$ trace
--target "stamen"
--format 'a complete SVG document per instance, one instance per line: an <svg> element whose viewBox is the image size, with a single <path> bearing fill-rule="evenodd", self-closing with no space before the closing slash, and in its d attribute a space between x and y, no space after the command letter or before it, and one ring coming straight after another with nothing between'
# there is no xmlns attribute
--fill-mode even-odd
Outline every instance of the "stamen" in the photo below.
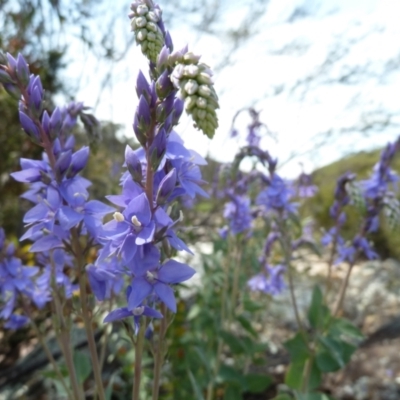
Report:
<svg viewBox="0 0 400 400"><path fill-rule="evenodd" d="M124 221L124 217L122 213L118 212L116 212L113 214L113 218L118 222L122 222Z"/></svg>
<svg viewBox="0 0 400 400"><path fill-rule="evenodd" d="M131 220L132 224L136 226L137 227L141 227L142 225L140 221L138 219L136 215L135 215L133 216L132 216Z"/></svg>

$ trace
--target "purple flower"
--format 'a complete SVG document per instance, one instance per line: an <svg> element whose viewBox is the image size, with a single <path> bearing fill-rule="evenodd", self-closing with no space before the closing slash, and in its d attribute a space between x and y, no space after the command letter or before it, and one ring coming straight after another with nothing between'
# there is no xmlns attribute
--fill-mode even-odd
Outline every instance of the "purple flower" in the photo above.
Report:
<svg viewBox="0 0 400 400"><path fill-rule="evenodd" d="M296 204L290 202L293 196L293 191L287 183L280 177L275 173L273 173L270 178L266 178L267 182L267 188L260 192L256 200L257 204L265 207L267 211L286 212L295 212L296 208Z"/></svg>
<svg viewBox="0 0 400 400"><path fill-rule="evenodd" d="M104 319L104 323L112 322L116 321L130 317L134 317L135 330L135 334L137 334L139 330L140 326L140 317L143 316L147 316L147 317L160 319L164 317L160 312L146 305L142 305L142 304L131 310L126 307L118 308L110 312ZM131 295L132 291L132 287L128 285L127 292L127 301Z"/></svg>
<svg viewBox="0 0 400 400"><path fill-rule="evenodd" d="M128 309L132 310L139 306L144 300L147 297L154 293L172 312L176 312L176 303L173 291L170 285L181 283L189 279L195 274L195 270L187 265L173 260L169 260L162 264L153 264L152 266L145 268L136 264L132 266L132 270L135 276L131 285L132 289L128 302Z"/></svg>
<svg viewBox="0 0 400 400"><path fill-rule="evenodd" d="M286 287L283 278L283 274L286 270L285 266L281 265L272 266L265 264L264 268L265 270L251 278L247 283L249 287L252 291L260 291L274 296L280 294Z"/></svg>
<svg viewBox="0 0 400 400"><path fill-rule="evenodd" d="M133 257L137 251L137 247L153 241L156 226L152 214L149 202L145 193L141 193L130 201L122 213L118 212L114 213L114 219L104 226L104 237L109 243L106 245L108 253L102 253L106 257L117 252L121 256L125 263L128 263Z"/></svg>
<svg viewBox="0 0 400 400"><path fill-rule="evenodd" d="M230 230L233 235L236 235L240 233L251 229L252 221L253 220L251 212L250 203L250 199L247 197L230 195L231 201L225 205L224 213L224 217L229 220Z"/></svg>

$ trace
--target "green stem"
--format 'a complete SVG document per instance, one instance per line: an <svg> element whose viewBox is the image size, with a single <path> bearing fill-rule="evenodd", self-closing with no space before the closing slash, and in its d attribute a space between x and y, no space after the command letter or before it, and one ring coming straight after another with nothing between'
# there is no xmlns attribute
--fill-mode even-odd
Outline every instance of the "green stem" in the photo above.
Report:
<svg viewBox="0 0 400 400"><path fill-rule="evenodd" d="M158 346L156 350L156 356L154 366L153 388L152 395L152 400L158 400L159 394L159 390L161 373L161 369L164 361L165 347L165 336L167 329L167 309L164 303L161 306L161 313L164 315L160 322L160 329L159 333Z"/></svg>
<svg viewBox="0 0 400 400"><path fill-rule="evenodd" d="M47 345L43 335L31 314L27 305L24 300L24 309L26 314L27 314L31 321L32 326L39 341L49 361L53 368L53 369L62 385L70 400L74 400L74 398L71 391L68 387L62 374L49 348Z"/></svg>
<svg viewBox="0 0 400 400"><path fill-rule="evenodd" d="M55 287L53 287L53 300L55 307L57 316L59 317L60 332L58 336L59 337L60 345L66 364L68 371L71 384L74 395L74 399L83 399L83 395L77 378L75 367L73 361L73 355L69 332L63 314L61 303L58 297L58 293Z"/></svg>
<svg viewBox="0 0 400 400"><path fill-rule="evenodd" d="M348 285L352 269L354 265L354 261L353 263L349 264L348 271L347 269L346 275L343 281L339 292L339 296L335 306L334 309L332 316L335 317L339 314L340 310L341 310L345 295Z"/></svg>
<svg viewBox="0 0 400 400"><path fill-rule="evenodd" d="M293 276L291 261L292 254L291 247L291 242L290 238L287 233L286 228L284 221L281 218L278 223L282 237L282 248L284 255L285 263L287 267L288 274L289 288L291 299L292 305L294 310L295 316L299 329L302 334L305 334L305 330L302 323L300 316L299 310L295 294Z"/></svg>
<svg viewBox="0 0 400 400"><path fill-rule="evenodd" d="M229 261L226 257L223 263L224 269L224 284L221 290L221 297L220 326L224 328L226 316L226 309L227 297L229 290ZM215 378L218 374L220 365L220 359L222 354L223 344L221 337L217 334L217 346L216 357L213 372L215 373L210 378L209 383L207 387L207 396L206 400L213 400Z"/></svg>
<svg viewBox="0 0 400 400"><path fill-rule="evenodd" d="M72 236L72 245L77 262L78 278L80 290L81 309L90 352L94 376L96 384L95 391L98 395L100 400L105 400L105 396L97 350L96 344L94 338L94 333L91 321L86 289L86 276L84 272L84 266L85 264L83 256L83 251L80 243L77 229L75 228L71 230Z"/></svg>
<svg viewBox="0 0 400 400"><path fill-rule="evenodd" d="M240 240L241 239L237 238L235 247L236 253L235 251L235 256L233 261L234 268L233 283L231 295L231 306L229 320L231 321L235 313L235 309L236 309L235 305L237 302L238 293L239 289L239 279L240 271L241 251Z"/></svg>
<svg viewBox="0 0 400 400"><path fill-rule="evenodd" d="M146 317L141 317L142 319L136 341L135 348L135 353L134 376L134 382L132 392L132 400L140 400L140 387L142 368L142 357L144 344L146 325Z"/></svg>

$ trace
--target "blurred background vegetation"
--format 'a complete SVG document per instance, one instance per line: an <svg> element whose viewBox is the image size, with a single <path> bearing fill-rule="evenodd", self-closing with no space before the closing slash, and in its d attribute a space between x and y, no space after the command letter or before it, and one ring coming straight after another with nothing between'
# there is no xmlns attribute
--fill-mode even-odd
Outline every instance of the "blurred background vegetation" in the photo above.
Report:
<svg viewBox="0 0 400 400"><path fill-rule="evenodd" d="M133 45L132 38L127 37L117 51L114 47L116 38L111 36L107 29L100 30L102 16L98 10L109 6L108 1L76 0L65 2L58 0L0 0L0 49L15 55L19 52L23 53L33 73L40 75L46 93L47 109L51 111L61 99L83 101L75 98L80 78L73 82L65 79L65 74L71 54L67 33L72 33L86 51L111 67L98 80L104 87L111 84L114 64L125 57L129 48ZM29 206L18 197L24 190L24 186L9 177L9 173L18 170L20 157L41 158L41 151L24 135L18 123L17 102L0 89L0 226L4 227L8 237L15 241L23 232L22 218ZM182 15L194 25L197 34L218 35L224 33L228 44L217 66L221 70L227 67L238 48L246 45L253 35L255 23L265 10L268 2L254 2L251 10L235 28L225 29L221 23L224 11L223 2L201 1L190 7L180 0L165 3L165 17L171 25ZM112 121L101 121L101 136L96 142L87 137L82 127L76 131L79 145L90 144L92 152L85 174L93 183L92 198L103 199L106 194L117 193L126 143L135 146L133 139L122 134L123 127ZM337 177L347 171L352 171L361 179L367 176L379 157L380 149L349 154L346 148L347 154L338 161L314 171L312 175L319 190L316 196L305 204L303 212L314 217L317 229L330 225L329 210ZM185 321L184 316L190 308L186 301L182 301L170 335L176 337L171 351L179 355L169 365L171 376L179 376L189 362L202 373L204 368L195 349L188 354L183 350L187 344L194 340L186 324L180 329L179 318L196 329L207 326L210 315L203 315L203 320L196 320L193 315ZM185 212L186 225L195 227L184 231L189 243L208 242L216 239L208 228L218 226L221 220L221 199L212 198L206 201L199 201ZM23 330L19 335L4 332L3 343L8 343L0 353L0 370L10 366L18 358L20 345L32 337L31 331ZM378 253L384 258L400 259L400 237L383 228L373 238ZM342 130L344 134L356 133L362 135L378 134L396 125L393 121L393 114L389 109L385 118L379 118ZM318 74L295 84L291 91L306 90L311 80L317 82L336 61L333 50ZM221 166L220 162L210 159L203 171L203 177L208 182L214 182ZM175 378L166 387L180 399L192 387L187 381L183 386ZM320 133L313 152L333 138L333 131L328 131ZM355 210L351 215L347 224L349 236L356 230L358 214ZM205 293L197 300L199 305L205 308L216 293ZM257 262L254 255L258 252L249 245L247 257L252 260L252 269ZM301 17L302 11L300 6L287 20L294 21ZM400 161L397 157L394 166L395 170L400 171ZM254 352L254 363L258 363L258 347ZM215 246L224 251L223 243L216 242ZM352 71L346 78L354 77L358 71ZM208 335L215 335L210 325ZM120 345L115 341L116 350L121 349ZM343 81L343 77L338 76L337 81ZM282 56L288 50L282 49ZM129 377L129 369L124 376Z"/></svg>

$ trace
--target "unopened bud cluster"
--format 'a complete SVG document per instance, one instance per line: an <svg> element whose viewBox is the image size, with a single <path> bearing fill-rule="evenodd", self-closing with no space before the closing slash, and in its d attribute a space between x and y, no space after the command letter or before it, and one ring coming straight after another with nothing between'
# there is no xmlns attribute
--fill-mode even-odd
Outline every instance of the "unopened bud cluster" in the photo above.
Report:
<svg viewBox="0 0 400 400"><path fill-rule="evenodd" d="M148 59L154 63L156 63L158 54L159 54L164 44L164 30L161 17L161 9L150 0L138 0L133 2L131 6L132 13L130 14L132 31L134 31L136 41L141 47L142 52Z"/></svg>
<svg viewBox="0 0 400 400"><path fill-rule="evenodd" d="M175 87L179 89L179 93L181 97L185 102L185 109L192 117L195 123L195 126L210 138L214 136L216 128L218 127L218 120L215 109L219 108L217 95L214 88L212 78L212 72L206 64L199 62L200 57L190 52L187 52L176 60L176 64L171 76L171 79Z"/></svg>

